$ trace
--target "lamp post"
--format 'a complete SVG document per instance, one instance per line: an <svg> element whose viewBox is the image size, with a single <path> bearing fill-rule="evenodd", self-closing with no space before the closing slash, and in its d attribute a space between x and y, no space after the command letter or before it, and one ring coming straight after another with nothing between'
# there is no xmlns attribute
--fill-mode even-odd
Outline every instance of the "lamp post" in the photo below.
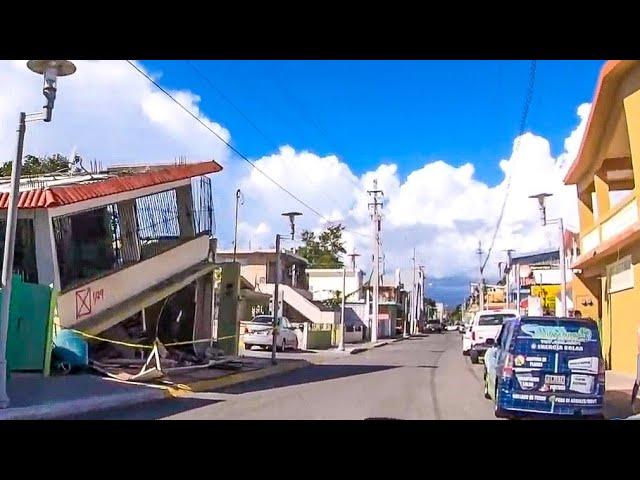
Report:
<svg viewBox="0 0 640 480"><path fill-rule="evenodd" d="M234 236L234 241L233 258L233 262L237 261L236 260L237 246L237 239L238 217L239 203L243 204L242 194L240 189L237 189L235 195L236 199L235 206L235 213Z"/></svg>
<svg viewBox="0 0 640 480"><path fill-rule="evenodd" d="M271 361L274 366L277 362L276 361L277 335L278 331L279 297L280 269L280 246L282 235L276 233L276 241L275 245L276 253L276 262L275 266L276 270L275 278L273 304L272 338L272 350ZM289 217L291 232L291 240L293 240L295 235L295 217L303 215L299 212L286 212L281 215Z"/></svg>
<svg viewBox="0 0 640 480"><path fill-rule="evenodd" d="M342 288L341 311L341 335L338 350L343 352L345 349L344 343L345 331L345 310L346 288L346 268L347 267L343 266L342 273Z"/></svg>
<svg viewBox="0 0 640 480"><path fill-rule="evenodd" d="M561 288L562 310L562 316L567 317L566 277L566 266L564 242L564 230L563 219L561 218L551 220L547 220L546 215L546 208L545 204L546 198L552 196L552 194L546 193L542 193L529 196L529 198L534 198L538 200L542 223L543 226L555 223L559 225L560 233L559 257L561 273Z"/></svg>
<svg viewBox="0 0 640 480"><path fill-rule="evenodd" d="M11 296L12 278L18 210L19 191L22 163L24 139L26 128L26 123L42 120L47 123L51 121L57 90L57 77L72 75L77 69L72 62L65 60L31 60L26 63L28 68L35 73L43 75L43 94L47 101L42 111L28 114L24 112L20 112L17 133L17 143L16 154L12 162L11 187L9 193L2 274L1 280L2 290L2 301L0 307L0 408L6 408L10 404L6 389L7 364L6 353Z"/></svg>

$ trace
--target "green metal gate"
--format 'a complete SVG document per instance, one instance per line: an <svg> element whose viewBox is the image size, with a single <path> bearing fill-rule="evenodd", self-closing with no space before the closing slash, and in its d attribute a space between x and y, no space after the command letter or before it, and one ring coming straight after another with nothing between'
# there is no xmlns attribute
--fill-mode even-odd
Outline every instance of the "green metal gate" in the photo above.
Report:
<svg viewBox="0 0 640 480"><path fill-rule="evenodd" d="M24 283L18 275L14 275L13 279L7 345L7 359L9 371L42 371L45 375L49 375L51 349L52 349L52 315L56 297L52 293L52 289L47 286L29 283ZM0 300L3 292L0 289Z"/></svg>

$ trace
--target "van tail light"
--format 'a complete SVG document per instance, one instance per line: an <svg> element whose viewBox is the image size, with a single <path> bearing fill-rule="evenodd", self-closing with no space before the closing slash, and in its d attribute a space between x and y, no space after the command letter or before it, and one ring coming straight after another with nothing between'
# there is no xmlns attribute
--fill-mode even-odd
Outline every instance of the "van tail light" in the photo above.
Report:
<svg viewBox="0 0 640 480"><path fill-rule="evenodd" d="M600 383L604 384L605 382L606 375L605 374L605 366L604 361L600 360L599 359L598 365L599 363L598 371L598 375L597 379L598 383Z"/></svg>
<svg viewBox="0 0 640 480"><path fill-rule="evenodd" d="M506 356L504 365L502 371L502 377L505 378L511 378L513 375L513 355L511 354L507 354Z"/></svg>
<svg viewBox="0 0 640 480"><path fill-rule="evenodd" d="M476 335L475 331L472 331L472 340L475 341L476 339Z"/></svg>

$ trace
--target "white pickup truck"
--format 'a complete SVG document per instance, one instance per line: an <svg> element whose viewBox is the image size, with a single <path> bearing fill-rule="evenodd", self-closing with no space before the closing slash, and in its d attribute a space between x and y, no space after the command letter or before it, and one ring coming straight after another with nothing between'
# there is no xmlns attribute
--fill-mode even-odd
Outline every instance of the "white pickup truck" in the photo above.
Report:
<svg viewBox="0 0 640 480"><path fill-rule="evenodd" d="M495 339L498 335L505 320L517 317L519 313L515 310L508 310L484 310L476 313L469 327L464 334L462 350L463 355L470 355L472 363L478 363L480 357L482 357L487 348L485 342L489 338Z"/></svg>

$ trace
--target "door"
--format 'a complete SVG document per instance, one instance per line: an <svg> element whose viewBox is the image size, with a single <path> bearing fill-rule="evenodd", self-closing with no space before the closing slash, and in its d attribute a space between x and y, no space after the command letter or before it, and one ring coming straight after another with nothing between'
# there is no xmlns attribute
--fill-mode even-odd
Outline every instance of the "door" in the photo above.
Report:
<svg viewBox="0 0 640 480"><path fill-rule="evenodd" d="M8 364L11 371L48 371L47 361L51 346L50 340L51 328L51 302L52 290L46 286L27 283L23 283L18 276L14 274L13 278L7 342L7 354Z"/></svg>

